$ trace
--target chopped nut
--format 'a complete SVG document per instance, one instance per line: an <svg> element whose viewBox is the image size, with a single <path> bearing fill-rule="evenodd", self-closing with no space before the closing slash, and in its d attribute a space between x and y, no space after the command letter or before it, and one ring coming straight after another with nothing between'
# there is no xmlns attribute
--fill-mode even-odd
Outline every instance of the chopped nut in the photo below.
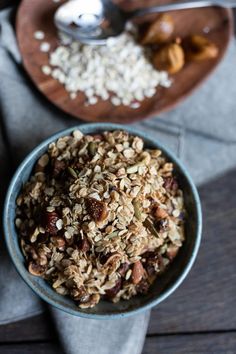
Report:
<svg viewBox="0 0 236 354"><path fill-rule="evenodd" d="M144 269L142 263L140 261L136 261L138 262L134 263L132 274L132 280L133 284L138 284L141 280L143 277L144 273Z"/></svg>
<svg viewBox="0 0 236 354"><path fill-rule="evenodd" d="M28 268L29 271L32 275L37 276L42 276L44 274L45 270L45 268L43 266L35 264L36 263L30 262Z"/></svg>
<svg viewBox="0 0 236 354"><path fill-rule="evenodd" d="M159 207L158 206L155 210L154 214L157 219L161 219L168 218L169 215L167 214L169 213L165 212L167 211Z"/></svg>

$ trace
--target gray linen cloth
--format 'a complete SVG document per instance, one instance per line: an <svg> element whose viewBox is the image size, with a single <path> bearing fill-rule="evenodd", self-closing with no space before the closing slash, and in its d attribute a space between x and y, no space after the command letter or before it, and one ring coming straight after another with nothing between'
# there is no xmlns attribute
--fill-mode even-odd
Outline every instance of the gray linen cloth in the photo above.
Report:
<svg viewBox="0 0 236 354"><path fill-rule="evenodd" d="M236 127L236 107L235 103L236 93L236 44L232 42L226 56L212 77L195 93L180 106L172 111L141 123L135 124L136 127L146 131L175 152L188 168L195 181L198 185L236 166L236 155L235 151L236 141L235 135ZM0 151L1 162L0 177L1 181L8 182L9 166L12 170L28 152L40 142L51 134L61 129L81 123L55 108L35 89L22 68L20 55L18 51L13 29L9 20L10 12L5 10L0 13L0 106L2 114L2 121L8 146L8 155L12 155L11 166L6 162L4 149ZM141 353L149 318L149 312L131 318L112 321L103 321L89 320L73 317L51 307L51 312L66 354L85 354L93 352L95 354L132 354ZM35 315L43 311L43 304L22 281L14 269L2 246L0 252L0 323L6 323ZM17 302L14 300L17 291Z"/></svg>

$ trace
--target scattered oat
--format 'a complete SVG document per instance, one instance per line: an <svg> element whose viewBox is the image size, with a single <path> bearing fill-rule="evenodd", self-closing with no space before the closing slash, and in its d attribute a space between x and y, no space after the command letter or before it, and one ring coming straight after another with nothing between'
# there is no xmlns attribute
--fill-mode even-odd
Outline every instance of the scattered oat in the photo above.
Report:
<svg viewBox="0 0 236 354"><path fill-rule="evenodd" d="M44 53L49 52L50 48L50 44L47 42L42 42L40 46L40 51L42 52L46 52Z"/></svg>
<svg viewBox="0 0 236 354"><path fill-rule="evenodd" d="M45 35L43 31L38 31L34 32L34 38L38 40L43 40L45 37Z"/></svg>
<svg viewBox="0 0 236 354"><path fill-rule="evenodd" d="M51 66L45 65L43 66L42 67L42 72L46 75L50 75L52 71L50 67Z"/></svg>

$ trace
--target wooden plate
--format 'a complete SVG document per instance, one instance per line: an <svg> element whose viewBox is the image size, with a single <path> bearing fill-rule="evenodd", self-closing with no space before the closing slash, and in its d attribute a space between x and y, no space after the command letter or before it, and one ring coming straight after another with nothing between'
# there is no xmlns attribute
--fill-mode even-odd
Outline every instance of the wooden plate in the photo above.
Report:
<svg viewBox="0 0 236 354"><path fill-rule="evenodd" d="M78 118L88 121L103 121L124 123L133 122L169 110L179 103L203 82L221 60L227 48L232 32L232 11L214 7L202 9L197 9L172 12L175 24L175 36L185 37L190 34L199 34L210 31L206 36L219 46L219 56L214 60L210 60L199 63L191 63L185 66L183 70L177 74L173 76L173 83L170 89L158 88L155 96L144 100L139 109L133 109L123 106L114 107L109 101L104 101L100 100L96 105L90 106L85 106L84 103L85 98L83 94L79 94L75 100L71 100L68 94L60 83L52 78L45 75L41 72L41 66L48 63L48 53L43 53L39 51L40 42L33 37L34 32L38 30L44 31L46 35L45 40L50 43L52 49L58 45L57 32L53 22L53 15L56 9L60 5L52 0L22 0L17 15L16 27L19 46L23 59L23 64L26 70L40 91L52 102L57 106L66 112ZM164 0L142 0L134 2L140 7L169 2ZM135 3L130 0L126 0L128 5Z"/></svg>

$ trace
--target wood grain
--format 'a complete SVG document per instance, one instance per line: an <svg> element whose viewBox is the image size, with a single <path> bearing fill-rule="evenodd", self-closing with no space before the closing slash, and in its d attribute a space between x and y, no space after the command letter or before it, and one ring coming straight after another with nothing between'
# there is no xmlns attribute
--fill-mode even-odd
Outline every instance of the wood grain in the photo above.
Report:
<svg viewBox="0 0 236 354"><path fill-rule="evenodd" d="M37 343L22 343L11 345L1 345L0 343L0 353L3 354L63 354L63 351L56 344L52 343L39 343L35 342Z"/></svg>
<svg viewBox="0 0 236 354"><path fill-rule="evenodd" d="M231 333L213 334L215 333L208 334L194 335L162 336L147 338L144 347L142 354L194 354L235 354L236 342L236 331L235 333Z"/></svg>
<svg viewBox="0 0 236 354"><path fill-rule="evenodd" d="M235 184L236 171L232 171L221 178L211 182L200 189L200 197L202 201L204 221L202 242L196 263L186 280L176 292L166 301L158 306L153 311L149 328L149 333L169 333L188 332L214 330L236 330L236 258L236 249L235 226L236 209Z"/></svg>
<svg viewBox="0 0 236 354"><path fill-rule="evenodd" d="M236 342L236 332L234 333L214 333L190 335L181 335L177 336L173 335L167 336L147 337L144 346L142 354L215 354L235 354ZM1 354L63 354L62 350L55 342L46 342L42 343L38 342L26 342L28 343L9 344L0 344L0 350Z"/></svg>
<svg viewBox="0 0 236 354"><path fill-rule="evenodd" d="M47 63L49 54L40 52L39 47L40 43L33 38L33 33L37 30L43 30L46 34L46 39L51 45L52 49L56 47L58 43L56 30L53 24L53 15L58 5L49 0L23 0L19 8L16 25L18 42L23 59L23 63L26 70L40 91L53 103L66 112L76 117L89 121L104 121L126 123L136 121L170 109L180 102L203 82L221 60L227 48L232 30L232 12L221 8L211 8L188 10L173 12L172 14L175 24L175 36L185 37L187 35L194 33L202 33L205 27L211 31L206 35L219 46L219 55L217 59L201 62L203 63L190 63L179 73L174 76L173 84L170 89L159 88L155 96L152 98L144 100L140 108L136 110L123 106L114 107L109 101L105 101L99 100L96 105L86 107L84 104L85 97L82 93L78 95L77 99L71 100L62 85L52 78L44 75L41 71L41 66ZM126 2L129 8L147 6L158 3L166 3L166 0L140 0L135 2L133 1Z"/></svg>

